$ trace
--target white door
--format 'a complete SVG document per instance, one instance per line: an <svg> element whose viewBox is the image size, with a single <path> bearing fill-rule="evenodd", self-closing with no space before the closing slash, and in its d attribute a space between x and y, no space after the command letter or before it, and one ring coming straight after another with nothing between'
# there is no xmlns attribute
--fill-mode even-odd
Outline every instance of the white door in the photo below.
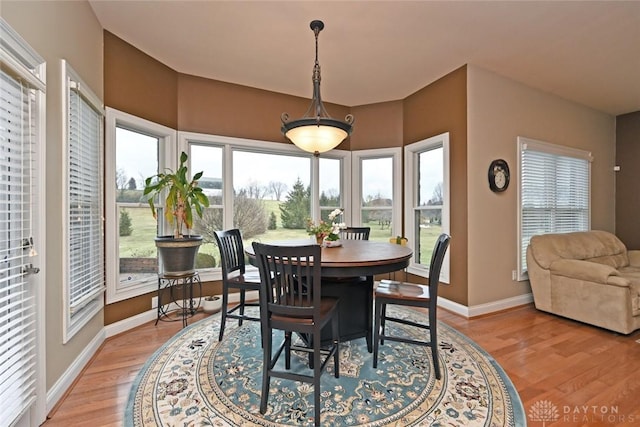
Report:
<svg viewBox="0 0 640 427"><path fill-rule="evenodd" d="M45 419L44 352L43 325L44 301L41 275L37 273L42 259L43 229L39 227L37 219L44 198L42 188L44 169L41 160L42 136L44 132L44 84L39 77L43 72L43 61L33 51L4 21L0 19L0 39L4 40L0 48L1 67L0 72L0 406L0 426L38 426Z"/></svg>

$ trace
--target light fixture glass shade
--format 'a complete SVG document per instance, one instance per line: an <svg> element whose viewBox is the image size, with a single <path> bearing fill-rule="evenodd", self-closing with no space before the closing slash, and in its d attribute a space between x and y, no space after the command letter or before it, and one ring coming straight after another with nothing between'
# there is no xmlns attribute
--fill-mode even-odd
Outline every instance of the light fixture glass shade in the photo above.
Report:
<svg viewBox="0 0 640 427"><path fill-rule="evenodd" d="M320 94L320 68L318 60L318 34L324 27L323 21L315 20L310 23L310 27L315 33L316 55L312 78L313 86L313 96L308 110L302 118L290 122L288 113L283 113L281 117L282 123L281 131L290 141L303 150L317 155L335 148L350 135L353 129L353 117L350 113L345 117L345 121L336 120L330 117L323 104Z"/></svg>
<svg viewBox="0 0 640 427"><path fill-rule="evenodd" d="M346 131L340 128L326 125L320 125L313 124L309 125L296 127L286 132L285 136L301 149L308 152L320 154L330 150L338 146L348 135Z"/></svg>

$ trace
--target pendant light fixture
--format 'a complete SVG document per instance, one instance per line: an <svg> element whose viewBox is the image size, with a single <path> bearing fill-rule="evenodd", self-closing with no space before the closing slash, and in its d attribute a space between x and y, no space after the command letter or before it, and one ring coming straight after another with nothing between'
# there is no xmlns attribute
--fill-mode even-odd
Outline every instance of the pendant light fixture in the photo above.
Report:
<svg viewBox="0 0 640 427"><path fill-rule="evenodd" d="M313 86L313 96L311 104L303 117L299 119L290 121L288 113L283 113L281 117L282 123L281 131L290 141L303 150L312 153L317 156L336 147L347 137L352 133L354 118L351 114L347 115L344 122L330 117L323 104L320 94L320 66L318 60L318 36L325 24L319 20L314 20L309 24L315 35L315 61L312 78Z"/></svg>

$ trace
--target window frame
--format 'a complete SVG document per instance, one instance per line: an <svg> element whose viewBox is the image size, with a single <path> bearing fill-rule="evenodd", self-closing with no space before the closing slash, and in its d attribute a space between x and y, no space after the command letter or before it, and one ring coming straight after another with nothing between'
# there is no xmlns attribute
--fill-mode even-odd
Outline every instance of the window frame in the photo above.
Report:
<svg viewBox="0 0 640 427"><path fill-rule="evenodd" d="M223 147L223 157L222 161L223 173L223 195L222 199L223 219L223 229L233 228L233 211L232 207L233 201L233 151L238 150L277 155L291 155L311 159L311 203L312 219L317 222L320 217L319 193L319 158L310 153L303 152L297 147L291 144L199 133L183 131L178 131L178 151L184 151L190 154L190 145ZM345 211L350 213L351 203L350 191L351 187L351 152L335 149L322 154L323 158L341 159L342 175L340 192ZM221 272L220 267L212 268L199 273L203 281L221 280Z"/></svg>
<svg viewBox="0 0 640 427"><path fill-rule="evenodd" d="M415 236L415 213L418 208L419 195L418 193L419 187L417 166L419 154L426 151L443 147L443 185L442 232L450 235L450 155L449 132L445 132L405 146L404 150L405 156L404 160L405 194L405 234L408 238L407 245L413 249L414 253L406 272L425 278L429 278L429 266L416 262L417 252L416 244L411 236ZM441 269L440 282L449 284L450 280L450 271L449 252L448 250Z"/></svg>
<svg viewBox="0 0 640 427"><path fill-rule="evenodd" d="M352 170L353 172L351 201L352 207L351 223L355 226L361 226L362 212L362 202L363 194L362 164L363 160L368 160L386 158L391 158L393 167L392 175L393 179L392 188L392 205L390 209L392 213L391 232L391 236L402 235L402 147L393 147L389 148L359 150L351 152L352 158Z"/></svg>
<svg viewBox="0 0 640 427"><path fill-rule="evenodd" d="M157 291L157 276L128 286L121 286L119 276L119 215L116 198L116 128L119 127L159 138L159 169L162 170L167 167L175 168L177 164L177 132L173 129L110 107L106 107L105 126L105 188L106 246L106 273L107 283L106 302L109 304L152 292ZM164 218L160 213L159 218ZM163 223L158 226L163 227Z"/></svg>
<svg viewBox="0 0 640 427"><path fill-rule="evenodd" d="M64 285L63 298L63 344L65 344L89 322L104 306L105 277L104 272L104 205L103 190L104 186L102 169L104 164L103 144L104 136L104 108L102 102L69 64L66 60L61 60L63 100L63 130L64 152L68 154L71 149L71 130L70 123L71 92L77 93L81 100L98 115L99 124L96 140L91 142L98 145L92 148L98 155L98 168L95 185L99 192L92 199L99 213L91 219L98 223L101 233L97 236L91 236L99 241L91 244L97 251L89 262L94 265L100 265L103 270L96 273L100 275L101 286L91 285L90 292L84 296L87 302L82 304L76 314L72 306L71 287L71 265L73 261L70 244L72 233L69 220L72 202L70 198L71 171L68 160L64 166L64 207L66 220L63 227L64 244L63 281ZM96 274L93 268L90 274Z"/></svg>
<svg viewBox="0 0 640 427"><path fill-rule="evenodd" d="M586 186L588 190L587 203L587 230L591 229L591 197L592 193L591 182L591 164L593 160L591 152L579 149L564 146L520 136L517 136L517 143L518 158L517 167L518 180L517 193L517 281L523 281L529 279L525 265L528 242L524 242L523 229L523 216L524 212L523 205L523 187L524 183L523 174L523 152L528 149L561 157L567 157L587 161L587 181Z"/></svg>

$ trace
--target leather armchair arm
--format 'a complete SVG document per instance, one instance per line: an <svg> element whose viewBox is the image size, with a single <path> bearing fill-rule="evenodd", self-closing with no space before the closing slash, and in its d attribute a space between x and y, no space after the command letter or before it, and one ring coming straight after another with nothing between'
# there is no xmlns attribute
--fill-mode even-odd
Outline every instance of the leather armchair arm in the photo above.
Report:
<svg viewBox="0 0 640 427"><path fill-rule="evenodd" d="M609 284L619 286L629 286L623 283L627 281L609 280L613 276L618 276L619 274L616 268L606 265L582 260L562 259L553 262L550 266L550 270L551 274L587 281L604 284Z"/></svg>
<svg viewBox="0 0 640 427"><path fill-rule="evenodd" d="M633 266L640 267L640 250L628 250L628 254L630 265Z"/></svg>

